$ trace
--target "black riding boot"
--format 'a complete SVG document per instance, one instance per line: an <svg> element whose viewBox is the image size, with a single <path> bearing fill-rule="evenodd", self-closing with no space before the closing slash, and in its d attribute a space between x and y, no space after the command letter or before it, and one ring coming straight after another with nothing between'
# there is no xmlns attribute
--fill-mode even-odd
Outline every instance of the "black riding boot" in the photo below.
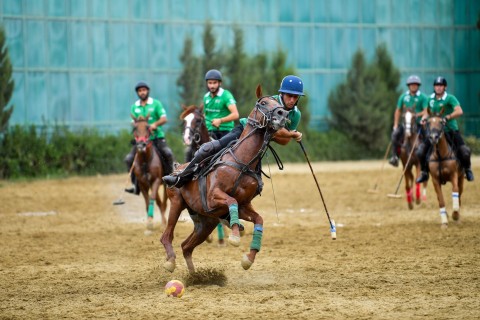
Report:
<svg viewBox="0 0 480 320"><path fill-rule="evenodd" d="M214 154L222 149L220 144L218 140L214 140L206 143L201 146L194 157L184 170L180 172L164 176L162 179L168 187L175 187L179 188L183 186L186 182L190 181L194 173L196 172L197 166L200 162L209 156Z"/></svg>
<svg viewBox="0 0 480 320"><path fill-rule="evenodd" d="M417 150L417 156L419 160L421 168L421 172L420 176L417 180L416 178L416 183L421 183L427 181L429 177L428 170L427 152L430 146L430 145L425 142L421 144L420 144Z"/></svg>
<svg viewBox="0 0 480 320"><path fill-rule="evenodd" d="M458 148L457 156L459 159L464 169L466 178L469 181L473 181L474 177L473 173L471 169L471 161L470 156L471 158L471 152L469 148L465 145L463 145Z"/></svg>

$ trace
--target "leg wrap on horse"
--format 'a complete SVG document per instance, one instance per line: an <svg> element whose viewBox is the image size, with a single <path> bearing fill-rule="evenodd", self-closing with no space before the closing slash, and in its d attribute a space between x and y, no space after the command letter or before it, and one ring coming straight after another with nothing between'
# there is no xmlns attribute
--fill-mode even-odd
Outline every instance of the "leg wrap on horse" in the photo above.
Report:
<svg viewBox="0 0 480 320"><path fill-rule="evenodd" d="M154 215L154 207L155 201L154 199L150 199L149 202L148 211L147 213L148 217L153 217Z"/></svg>
<svg viewBox="0 0 480 320"><path fill-rule="evenodd" d="M240 226L238 208L238 204L233 204L229 206L230 220L230 227L232 227L236 224Z"/></svg>
<svg viewBox="0 0 480 320"><path fill-rule="evenodd" d="M260 224L255 224L254 227L253 237L250 248L255 250L260 251L263 233L263 226Z"/></svg>
<svg viewBox="0 0 480 320"><path fill-rule="evenodd" d="M222 223L219 223L217 226L218 239L221 240L225 239L224 238L224 231Z"/></svg>

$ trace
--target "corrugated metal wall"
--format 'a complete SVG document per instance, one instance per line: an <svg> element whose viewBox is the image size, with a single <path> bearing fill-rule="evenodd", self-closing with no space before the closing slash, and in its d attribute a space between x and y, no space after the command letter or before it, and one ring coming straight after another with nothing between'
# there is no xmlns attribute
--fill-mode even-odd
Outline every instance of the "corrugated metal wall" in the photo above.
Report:
<svg viewBox="0 0 480 320"><path fill-rule="evenodd" d="M449 91L458 97L467 115L465 125L466 133L480 135L480 32L475 26L480 10L479 0L230 0L2 0L0 4L0 21L6 29L9 52L13 63L16 87L13 99L15 106L12 123L63 123L73 126L93 126L109 131L128 127L128 107L136 98L133 87L140 78L151 83L153 96L161 100L167 108L167 113L173 117L180 104L175 83L182 67L178 58L183 48L184 37L189 33L195 37L195 50L199 55L203 52L201 37L206 19L212 21L219 46L231 46L233 39L232 25L237 24L245 31L245 50L252 53L275 50L280 47L287 51L289 61L304 79L306 91L309 95L313 127L324 128L328 113L327 102L329 91L343 79L349 67L353 53L361 47L370 59L378 43L385 42L402 74L402 83L411 72L420 75L425 83L423 90L431 93L431 84L435 76L444 75L449 82Z"/></svg>

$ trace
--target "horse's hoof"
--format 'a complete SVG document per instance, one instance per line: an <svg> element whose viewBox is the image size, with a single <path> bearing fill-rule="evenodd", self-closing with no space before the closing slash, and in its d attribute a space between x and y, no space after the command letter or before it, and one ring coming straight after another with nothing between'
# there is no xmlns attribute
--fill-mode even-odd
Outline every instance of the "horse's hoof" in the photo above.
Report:
<svg viewBox="0 0 480 320"><path fill-rule="evenodd" d="M164 264L164 268L168 271L172 273L175 269L176 265L174 261L166 261Z"/></svg>
<svg viewBox="0 0 480 320"><path fill-rule="evenodd" d="M144 235L147 236L151 236L153 233L154 232L148 229L144 231Z"/></svg>
<svg viewBox="0 0 480 320"><path fill-rule="evenodd" d="M416 198L415 202L417 205L421 204L421 199L420 198Z"/></svg>
<svg viewBox="0 0 480 320"><path fill-rule="evenodd" d="M244 253L241 264L244 270L248 270L252 265L254 263L250 261L246 253L245 255Z"/></svg>
<svg viewBox="0 0 480 320"><path fill-rule="evenodd" d="M211 243L213 240L213 236L211 234L206 238L206 242L208 243Z"/></svg>
<svg viewBox="0 0 480 320"><path fill-rule="evenodd" d="M238 247L240 244L240 236L236 236L232 234L230 236L229 234L229 238L228 240L229 244L235 247Z"/></svg>
<svg viewBox="0 0 480 320"><path fill-rule="evenodd" d="M408 205L408 209L410 210L414 209L412 208L414 207L412 202L409 202Z"/></svg>
<svg viewBox="0 0 480 320"><path fill-rule="evenodd" d="M442 223L441 228L442 230L446 230L448 228L448 224L444 223Z"/></svg>
<svg viewBox="0 0 480 320"><path fill-rule="evenodd" d="M452 218L454 221L458 221L460 217L460 213L458 211L454 211L452 214Z"/></svg>

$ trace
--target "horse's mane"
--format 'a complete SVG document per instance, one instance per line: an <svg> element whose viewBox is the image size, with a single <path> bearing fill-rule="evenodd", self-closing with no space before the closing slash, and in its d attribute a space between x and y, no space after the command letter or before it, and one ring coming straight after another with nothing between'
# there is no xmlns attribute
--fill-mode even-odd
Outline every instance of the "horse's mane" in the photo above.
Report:
<svg viewBox="0 0 480 320"><path fill-rule="evenodd" d="M182 106L182 107L184 111L180 114L179 118L182 120L189 114L194 112L196 110L200 110L200 112L203 108L203 105L199 107L198 107L195 105L191 105L189 106Z"/></svg>

